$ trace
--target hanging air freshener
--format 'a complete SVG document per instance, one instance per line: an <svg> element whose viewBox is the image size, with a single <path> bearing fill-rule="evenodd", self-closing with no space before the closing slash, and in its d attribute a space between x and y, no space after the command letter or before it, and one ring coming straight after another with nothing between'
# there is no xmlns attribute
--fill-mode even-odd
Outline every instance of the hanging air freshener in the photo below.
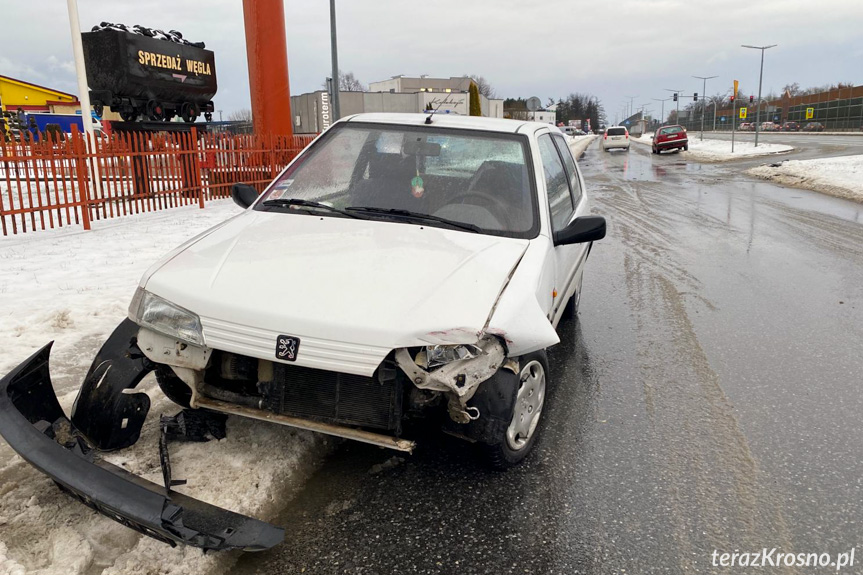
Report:
<svg viewBox="0 0 863 575"><path fill-rule="evenodd" d="M421 198L424 193L423 181L418 172L417 171L417 176L411 179L411 191L412 195L416 198Z"/></svg>

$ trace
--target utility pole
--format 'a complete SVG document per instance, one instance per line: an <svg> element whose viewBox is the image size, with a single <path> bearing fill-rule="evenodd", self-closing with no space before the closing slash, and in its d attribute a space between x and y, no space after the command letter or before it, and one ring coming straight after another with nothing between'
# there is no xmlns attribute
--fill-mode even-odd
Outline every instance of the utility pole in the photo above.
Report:
<svg viewBox="0 0 863 575"><path fill-rule="evenodd" d="M732 126L731 148L731 152L734 153L735 135L737 119L736 116L736 103L739 86L738 80L733 80L733 90L731 98L732 110L731 118Z"/></svg>
<svg viewBox="0 0 863 575"><path fill-rule="evenodd" d="M741 45L741 47L761 50L761 62L759 78L758 100L756 106L755 146L756 148L758 146L758 142L760 126L760 114L761 102L762 84L763 74L764 54L765 50L777 46L777 45L760 46Z"/></svg>
<svg viewBox="0 0 863 575"><path fill-rule="evenodd" d="M330 0L331 47L332 69L333 86L332 103L333 121L337 121L340 117L340 86L337 47L336 16L335 9L335 0Z"/></svg>
<svg viewBox="0 0 863 575"><path fill-rule="evenodd" d="M669 98L663 99L657 99L653 98L652 100L661 102L661 115L660 122L663 123L665 122L664 109L664 102L668 100L669 100Z"/></svg>
<svg viewBox="0 0 863 575"><path fill-rule="evenodd" d="M692 77L703 80L702 105L701 123L701 127L700 140L703 141L704 123L704 117L706 109L705 101L706 95L706 80L711 79L718 77L718 76L703 77L697 76Z"/></svg>
<svg viewBox="0 0 863 575"><path fill-rule="evenodd" d="M634 96L625 96L626 99L627 97L630 101L629 112L628 117L631 117L633 113L633 104L634 98L639 97L636 95Z"/></svg>

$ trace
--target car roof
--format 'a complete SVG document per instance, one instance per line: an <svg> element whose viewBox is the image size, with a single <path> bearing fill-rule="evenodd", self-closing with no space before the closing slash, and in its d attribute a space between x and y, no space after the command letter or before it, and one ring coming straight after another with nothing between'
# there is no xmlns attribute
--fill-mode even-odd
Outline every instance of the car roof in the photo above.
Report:
<svg viewBox="0 0 863 575"><path fill-rule="evenodd" d="M536 128L543 127L557 128L547 123L507 119L437 113L432 118L432 125L439 127L512 133L518 132L522 127L532 126ZM424 125L429 113L364 113L343 118L338 122L360 123L378 123L417 126Z"/></svg>

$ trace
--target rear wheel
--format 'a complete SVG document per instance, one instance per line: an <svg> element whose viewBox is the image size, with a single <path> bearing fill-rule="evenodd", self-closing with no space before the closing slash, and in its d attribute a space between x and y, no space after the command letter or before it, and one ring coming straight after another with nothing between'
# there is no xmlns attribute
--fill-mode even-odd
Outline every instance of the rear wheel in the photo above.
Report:
<svg viewBox="0 0 863 575"><path fill-rule="evenodd" d="M688 151L688 144L687 144L683 146L683 151Z"/></svg>
<svg viewBox="0 0 863 575"><path fill-rule="evenodd" d="M194 123L199 115L200 111L197 105L192 103L187 102L182 105L180 115L183 120L187 123Z"/></svg>
<svg viewBox="0 0 863 575"><path fill-rule="evenodd" d="M130 106L126 106L121 109L119 113L122 120L129 122L135 121L138 117L138 113L136 109Z"/></svg>
<svg viewBox="0 0 863 575"><path fill-rule="evenodd" d="M520 363L519 382L514 409L508 426L500 435L493 444L480 444L485 460L493 469L506 470L520 463L530 454L538 437L546 392L548 373L548 364L545 350L523 356Z"/></svg>
<svg viewBox="0 0 863 575"><path fill-rule="evenodd" d="M165 117L165 112L164 108L161 103L160 103L155 100L149 100L146 105L146 114L149 120L154 121L162 121Z"/></svg>

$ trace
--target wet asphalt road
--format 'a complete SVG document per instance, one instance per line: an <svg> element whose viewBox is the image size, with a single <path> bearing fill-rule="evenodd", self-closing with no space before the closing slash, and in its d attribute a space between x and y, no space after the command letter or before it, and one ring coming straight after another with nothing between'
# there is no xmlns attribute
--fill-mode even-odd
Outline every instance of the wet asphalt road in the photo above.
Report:
<svg viewBox="0 0 863 575"><path fill-rule="evenodd" d="M425 437L417 453L382 469L376 467L394 454L355 443L343 443L292 502L280 521L287 527L286 542L269 552L243 556L235 573L497 573L734 573L740 570L711 566L711 552L760 550L764 547L796 552L839 553L863 544L863 428L861 424L863 371L863 205L748 179L727 165L688 163L678 153L652 157L647 146L634 146L630 152L602 153L594 143L580 163L592 194L593 210L609 219L609 237L595 246L586 273L579 321L560 325L561 343L549 352L552 375L542 435L535 454L521 467L506 473L490 473L475 461L470 447L450 438ZM807 573L832 571L773 567L763 572Z"/></svg>

